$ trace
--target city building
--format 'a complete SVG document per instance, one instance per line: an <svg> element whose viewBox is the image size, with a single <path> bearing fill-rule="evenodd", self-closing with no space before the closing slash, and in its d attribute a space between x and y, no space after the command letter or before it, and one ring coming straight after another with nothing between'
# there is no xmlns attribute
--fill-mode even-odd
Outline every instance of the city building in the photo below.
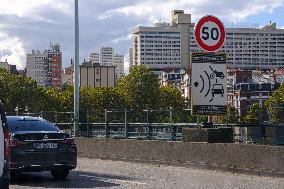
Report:
<svg viewBox="0 0 284 189"><path fill-rule="evenodd" d="M191 22L191 14L186 14L181 10L174 10L172 13L172 23L159 23L152 27L139 26L132 31L133 35L132 46L132 59L133 65L144 65L149 67L154 71L162 70L166 68L182 68L189 69L189 52L200 52L202 51L198 46L195 40L194 29L195 24ZM271 23L261 28L254 27L240 28L225 28L226 36L225 43L219 52L224 52L228 55L227 58L228 68L255 69L273 69L284 68L284 29L277 29L276 24L275 23Z"/></svg>
<svg viewBox="0 0 284 189"><path fill-rule="evenodd" d="M0 61L0 68L3 69L7 70L10 74L19 74L18 69L17 71L17 66L16 65L12 65L8 63L7 59L4 61Z"/></svg>
<svg viewBox="0 0 284 189"><path fill-rule="evenodd" d="M275 79L272 74L268 72L245 70L240 70L229 72L228 81L228 104L235 108L239 113L241 117L246 113L248 108L253 104L259 104L260 107L264 107L265 101L271 96L273 91L277 90L280 85Z"/></svg>
<svg viewBox="0 0 284 189"><path fill-rule="evenodd" d="M25 77L26 77L26 69L22 70L18 70L19 75Z"/></svg>
<svg viewBox="0 0 284 189"><path fill-rule="evenodd" d="M172 23L158 23L153 27L139 26L132 31L133 34L132 47L133 65L144 65L151 68L154 71L161 71L166 68L170 68L174 69L181 68L189 68L189 38L190 34L189 32L191 25L191 14L184 14L184 11L180 10L172 10Z"/></svg>
<svg viewBox="0 0 284 189"><path fill-rule="evenodd" d="M62 84L69 84L70 86L71 82L71 67L67 67L69 68L64 68L62 71Z"/></svg>
<svg viewBox="0 0 284 189"><path fill-rule="evenodd" d="M100 64L103 66L112 66L114 63L114 49L111 47L101 47L100 50L100 57L99 55Z"/></svg>
<svg viewBox="0 0 284 189"><path fill-rule="evenodd" d="M116 78L116 80L120 79L124 74L124 55L122 55L115 53L115 49L111 47L102 47L98 50L101 52L97 53L95 52L90 54L87 60L93 64L99 64L102 66L115 66Z"/></svg>
<svg viewBox="0 0 284 189"><path fill-rule="evenodd" d="M41 52L38 50L32 50L32 52L31 54L27 54L26 67L26 73L27 77L30 77L37 82L38 85L43 87L47 87L51 86L51 85L49 81L49 76L48 69L47 56L45 53Z"/></svg>
<svg viewBox="0 0 284 189"><path fill-rule="evenodd" d="M100 54L98 53L91 53L90 55L89 53L88 61L92 62L94 64L99 64L100 62Z"/></svg>
<svg viewBox="0 0 284 189"><path fill-rule="evenodd" d="M226 34L226 38L225 43L220 51L221 52L225 52L227 55L227 64L228 68L255 69L271 69L284 68L284 29L277 29L276 25L275 23L271 24L271 23L266 26L261 28L225 28ZM191 52L200 52L201 50L198 46L195 40L195 36L193 34L193 28L191 29L190 46Z"/></svg>
<svg viewBox="0 0 284 189"><path fill-rule="evenodd" d="M129 69L130 71L131 67L133 67L133 49L131 48L130 47L128 51L129 61Z"/></svg>
<svg viewBox="0 0 284 189"><path fill-rule="evenodd" d="M0 61L0 68L2 69L6 69L8 72L9 68L9 65L7 59L4 61Z"/></svg>
<svg viewBox="0 0 284 189"><path fill-rule="evenodd" d="M26 66L27 76L30 77L36 81L37 81L38 85L44 87L55 87L59 89L60 90L61 89L62 81L61 73L62 67L62 53L60 50L60 45L58 44L50 44L50 48L49 49L42 52L38 50L32 50L32 53L28 53L27 56Z"/></svg>
<svg viewBox="0 0 284 189"><path fill-rule="evenodd" d="M114 57L113 62L113 66L115 66L116 78L116 79L120 79L124 74L124 55L115 54Z"/></svg>
<svg viewBox="0 0 284 189"><path fill-rule="evenodd" d="M181 88L180 88L182 96L187 99L191 99L191 77L190 73L186 70L183 70L181 73Z"/></svg>
<svg viewBox="0 0 284 189"><path fill-rule="evenodd" d="M161 72L160 77L160 82L162 86L164 86L171 85L175 87L176 89L181 90L182 74L182 70L178 69L172 69L174 70L170 70Z"/></svg>
<svg viewBox="0 0 284 189"><path fill-rule="evenodd" d="M14 74L19 74L18 69L17 71L17 66L15 65L10 65L9 63L9 70L8 68L9 72L9 73Z"/></svg>
<svg viewBox="0 0 284 189"><path fill-rule="evenodd" d="M80 87L114 87L115 85L116 79L115 66L103 66L99 64L94 64L91 62L83 62L81 66L80 64L79 78L80 82Z"/></svg>

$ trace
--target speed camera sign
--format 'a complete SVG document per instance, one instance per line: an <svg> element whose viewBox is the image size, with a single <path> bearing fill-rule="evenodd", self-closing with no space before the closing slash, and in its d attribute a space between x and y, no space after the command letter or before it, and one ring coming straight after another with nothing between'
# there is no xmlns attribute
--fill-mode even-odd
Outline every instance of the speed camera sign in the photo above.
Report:
<svg viewBox="0 0 284 189"><path fill-rule="evenodd" d="M196 40L199 46L204 50L208 52L214 52L218 50L223 45L225 38L225 31L224 27L222 23L217 17L208 15L200 19L195 28L195 34Z"/></svg>

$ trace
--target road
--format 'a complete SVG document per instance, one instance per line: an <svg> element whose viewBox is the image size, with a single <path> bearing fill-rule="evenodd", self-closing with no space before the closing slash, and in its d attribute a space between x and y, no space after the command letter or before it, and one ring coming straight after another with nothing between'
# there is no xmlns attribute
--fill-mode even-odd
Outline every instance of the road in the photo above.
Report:
<svg viewBox="0 0 284 189"><path fill-rule="evenodd" d="M187 168L167 166L151 165L116 161L102 160L98 160L83 158L78 158L78 168L72 171L66 181L55 181L48 172L42 173L24 173L18 180L12 180L10 189L38 189L49 188L53 189L66 188L112 188L130 188L135 189L143 188L147 189L152 188L161 188L165 189L169 188L200 189L284 189L284 178L277 178L261 177L246 175L236 175L229 173L224 173L206 170L198 170Z"/></svg>

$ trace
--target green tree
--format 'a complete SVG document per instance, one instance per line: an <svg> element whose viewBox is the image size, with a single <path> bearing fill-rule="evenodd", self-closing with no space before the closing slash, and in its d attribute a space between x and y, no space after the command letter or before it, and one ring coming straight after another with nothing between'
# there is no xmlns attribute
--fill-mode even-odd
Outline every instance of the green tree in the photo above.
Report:
<svg viewBox="0 0 284 189"><path fill-rule="evenodd" d="M163 86L159 87L159 92L157 108L155 109L167 110L168 112L172 106L173 112L173 119L176 123L177 122L185 121L189 119L190 113L189 111L184 111L184 109L188 108L188 104L186 103L185 98L184 98L179 90L172 86L168 85L169 86ZM159 117L160 121L169 121L169 113L161 112Z"/></svg>
<svg viewBox="0 0 284 189"><path fill-rule="evenodd" d="M244 122L247 123L263 123L263 122L268 120L267 112L266 109L260 107L258 103L254 103L256 104L252 104L249 108L246 114L243 119Z"/></svg>
<svg viewBox="0 0 284 189"><path fill-rule="evenodd" d="M235 110L235 108L229 105L227 107L227 111L226 115L222 116L221 115L218 119L218 122L223 123L233 123L237 124L241 122L241 117L239 115L238 111Z"/></svg>
<svg viewBox="0 0 284 189"><path fill-rule="evenodd" d="M147 109L156 109L158 106L159 89L159 85L158 76L154 75L148 67L142 66L135 66L130 69L130 73L126 76L119 80L116 88L119 94L125 98L126 103L126 107L131 110L132 118L137 121L141 118L145 116L145 112L141 112Z"/></svg>
<svg viewBox="0 0 284 189"><path fill-rule="evenodd" d="M283 84L274 92L273 92L272 96L265 102L265 106L267 110L269 117L269 121L273 123L283 123L284 121L284 84Z"/></svg>
<svg viewBox="0 0 284 189"><path fill-rule="evenodd" d="M125 99L119 94L115 88L110 88L103 87L91 88L85 87L80 90L80 106L81 110L80 114L81 120L86 120L86 119L87 112L89 112L91 120L100 122L104 121L104 115L105 109L110 110L119 110L123 111L125 107L126 108L125 104Z"/></svg>
<svg viewBox="0 0 284 189"><path fill-rule="evenodd" d="M24 107L28 107L29 111L38 111L42 109L43 109L43 103L41 103L45 100L44 97L44 91L42 88L38 87L36 82L30 78L26 77L23 77L19 75L9 74L6 70L0 69L0 98L5 107L6 112L13 112L15 111L15 107L19 107L22 110L26 108Z"/></svg>

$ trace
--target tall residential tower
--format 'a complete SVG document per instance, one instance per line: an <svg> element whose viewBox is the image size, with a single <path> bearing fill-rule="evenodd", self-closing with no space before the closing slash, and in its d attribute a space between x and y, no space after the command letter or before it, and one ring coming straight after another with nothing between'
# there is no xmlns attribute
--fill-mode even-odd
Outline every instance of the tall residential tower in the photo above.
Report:
<svg viewBox="0 0 284 189"><path fill-rule="evenodd" d="M27 56L26 67L27 73L27 77L30 77L36 81L37 81L38 85L46 88L47 87L55 87L61 90L62 80L61 72L62 68L62 53L60 50L60 45L58 44L50 44L50 48L49 49L42 52L38 50L32 50L32 53L28 53Z"/></svg>

